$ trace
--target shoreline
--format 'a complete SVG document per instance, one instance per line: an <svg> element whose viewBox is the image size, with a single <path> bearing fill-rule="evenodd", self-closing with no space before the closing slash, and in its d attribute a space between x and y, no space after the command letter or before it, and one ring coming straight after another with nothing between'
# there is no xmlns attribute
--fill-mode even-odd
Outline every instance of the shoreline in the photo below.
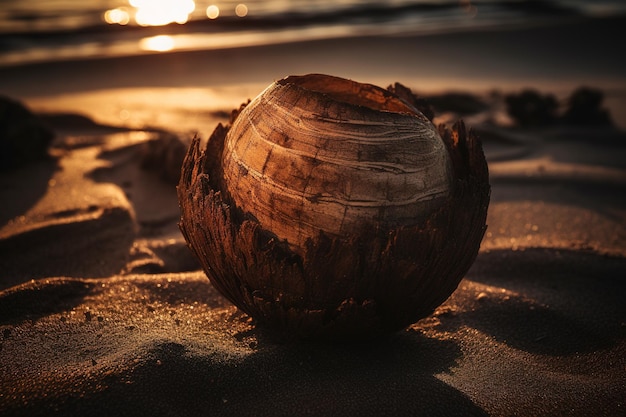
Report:
<svg viewBox="0 0 626 417"><path fill-rule="evenodd" d="M250 83L267 83L292 73L328 72L349 78L366 78L363 83L400 77L409 85L413 80L450 79L458 81L449 83L447 89L497 88L502 85L533 87L534 82L539 89L551 85L556 88L597 81L600 87L626 89L626 58L615 52L613 45L605 41L621 34L626 23L626 16L604 18L579 19L553 24L534 24L465 31L461 29L439 33L344 37L287 42L266 45L187 51L179 51L119 57L103 57L0 67L0 92L20 98L80 91L143 86L179 87ZM61 84L49 83L70 76L70 82ZM442 90L445 84L440 83L425 88ZM255 62L254 72L246 64ZM363 69L357 64L367 64Z"/></svg>
<svg viewBox="0 0 626 417"><path fill-rule="evenodd" d="M191 124L204 119L193 112L208 108L212 111L228 111L258 94L273 81L292 74L325 73L384 86L398 81L420 94L450 91L467 91L472 93L509 92L530 88L564 98L576 88L583 86L601 89L605 94L605 103L619 128L626 129L626 57L616 52L613 45L606 40L621 33L626 25L625 17L577 20L556 25L539 25L473 32L460 32L420 35L358 37L302 41L280 44L200 51L186 51L136 56L52 62L46 64L0 67L0 93L20 100L36 111L85 111L89 117L97 118L114 107L120 113L129 100L141 107L179 107L185 111L190 110L194 119L189 123L179 118L175 123ZM116 122L125 124L121 116ZM115 115L105 121L115 121Z"/></svg>

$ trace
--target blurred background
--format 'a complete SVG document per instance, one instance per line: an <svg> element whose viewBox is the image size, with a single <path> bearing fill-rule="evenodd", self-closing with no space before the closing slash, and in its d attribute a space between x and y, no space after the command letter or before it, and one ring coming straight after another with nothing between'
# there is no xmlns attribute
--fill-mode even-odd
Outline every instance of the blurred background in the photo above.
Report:
<svg viewBox="0 0 626 417"><path fill-rule="evenodd" d="M3 0L0 4L0 66L91 57L119 56L168 51L210 49L247 46L326 38L453 31L601 16L622 15L626 13L626 2L622 0L413 0L292 0L213 0Z"/></svg>
<svg viewBox="0 0 626 417"><path fill-rule="evenodd" d="M137 128L152 126L178 132L194 131L206 137L217 121L227 120L228 110L255 96L272 81L291 74L325 73L384 86L397 80L421 96L447 91L468 92L502 100L502 95L495 97L493 93L519 93L528 88L536 90L518 108L531 106L563 111L576 88L592 87L591 95L582 95L596 114L606 106L616 127L626 129L626 57L620 51L626 20L626 0L273 0L0 0L0 94L18 99L37 112L67 112L83 114L102 123ZM488 116L498 123L506 123L511 117ZM453 114L476 124L466 114ZM493 109L504 105L490 103Z"/></svg>

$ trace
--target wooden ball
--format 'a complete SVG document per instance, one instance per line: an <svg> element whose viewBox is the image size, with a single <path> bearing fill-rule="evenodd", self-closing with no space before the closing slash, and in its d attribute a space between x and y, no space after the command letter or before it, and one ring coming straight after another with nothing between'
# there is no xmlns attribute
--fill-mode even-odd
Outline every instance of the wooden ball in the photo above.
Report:
<svg viewBox="0 0 626 417"><path fill-rule="evenodd" d="M388 228L416 224L449 196L452 180L450 157L436 128L421 112L388 91L372 85L324 75L290 76L272 84L242 110L227 134L222 158L224 183L236 206L255 217L262 226L290 245L296 252L303 253L306 240L317 237L321 231L328 235L346 237L357 233L365 227L380 226Z"/></svg>

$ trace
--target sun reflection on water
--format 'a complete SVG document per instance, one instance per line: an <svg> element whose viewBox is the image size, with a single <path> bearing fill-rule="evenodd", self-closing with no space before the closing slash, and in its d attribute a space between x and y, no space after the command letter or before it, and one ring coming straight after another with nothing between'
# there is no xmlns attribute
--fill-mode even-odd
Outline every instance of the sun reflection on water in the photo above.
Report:
<svg viewBox="0 0 626 417"><path fill-rule="evenodd" d="M145 51L150 51L163 52L173 50L175 45L175 40L171 36L165 35L159 35L157 36L147 37L140 40L140 48Z"/></svg>
<svg viewBox="0 0 626 417"><path fill-rule="evenodd" d="M161 26L173 23L183 24L187 22L190 16L194 11L196 6L194 0L129 0L129 3L133 10L130 11L123 7L108 10L104 13L103 18L107 23L125 25L129 23L133 16L135 23L141 26Z"/></svg>
<svg viewBox="0 0 626 417"><path fill-rule="evenodd" d="M175 22L181 24L186 23L190 15L195 9L195 2L192 0L129 0L130 5L136 8L135 21L142 26L160 26L169 24Z"/></svg>
<svg viewBox="0 0 626 417"><path fill-rule="evenodd" d="M107 10L104 14L104 20L109 24L115 24L124 25L128 24L130 20L130 16L126 8L117 8L115 9Z"/></svg>
<svg viewBox="0 0 626 417"><path fill-rule="evenodd" d="M209 19L217 19L215 18L219 17L219 7L215 5L209 5L206 10L206 14Z"/></svg>
<svg viewBox="0 0 626 417"><path fill-rule="evenodd" d="M235 12L238 17L245 17L248 13L248 7L244 4L238 4L235 8Z"/></svg>
<svg viewBox="0 0 626 417"><path fill-rule="evenodd" d="M102 16L104 21L109 24L126 25L132 23L142 26L162 26L174 23L185 24L192 16L195 20L204 14L206 19L214 20L221 16L223 11L226 16L246 17L250 11L245 3L240 3L223 10L216 4L211 4L204 10L196 11L196 4L194 0L127 0L131 7L119 7L108 10ZM142 38L139 42L139 49L145 51L160 52L171 51L177 48L185 48L183 41L189 37L178 35L161 35Z"/></svg>
<svg viewBox="0 0 626 417"><path fill-rule="evenodd" d="M143 26L164 26L172 23L185 24L191 17L198 18L202 15L202 11L194 13L196 9L196 4L194 0L128 0L130 7L119 7L105 11L103 15L103 20L109 24L127 25L132 21L138 25ZM225 15L234 15L240 18L246 17L249 13L249 9L247 5L243 3L239 3L233 8L226 8ZM217 4L211 4L205 8L205 17L212 20L219 18L223 10Z"/></svg>

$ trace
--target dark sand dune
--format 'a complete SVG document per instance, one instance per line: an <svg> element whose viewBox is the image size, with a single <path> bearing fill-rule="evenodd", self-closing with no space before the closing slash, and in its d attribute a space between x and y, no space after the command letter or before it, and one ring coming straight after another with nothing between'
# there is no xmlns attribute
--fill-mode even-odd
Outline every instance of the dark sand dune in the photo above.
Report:
<svg viewBox="0 0 626 417"><path fill-rule="evenodd" d="M1 361L4 378L2 404L8 415L44 415L58 408L62 415L110 415L115 413L149 415L287 415L291 414L334 415L395 415L402 414L451 415L510 415L510 409L521 415L619 415L624 404L625 308L622 302L624 260L574 251L530 250L522 252L503 250L481 255L455 294L430 317L394 337L368 344L340 345L277 343L217 294L202 273L120 276L98 279L54 279L38 281L9 289L0 294L3 333L2 357L19 357L20 361Z"/></svg>

